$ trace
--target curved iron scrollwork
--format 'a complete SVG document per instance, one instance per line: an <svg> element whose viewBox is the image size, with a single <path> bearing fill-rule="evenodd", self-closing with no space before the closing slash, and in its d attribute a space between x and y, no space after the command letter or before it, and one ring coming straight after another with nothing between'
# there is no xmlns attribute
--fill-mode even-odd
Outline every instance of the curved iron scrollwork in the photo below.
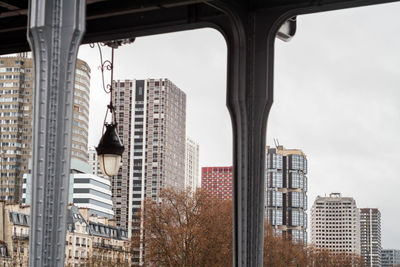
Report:
<svg viewBox="0 0 400 267"><path fill-rule="evenodd" d="M114 70L114 50L120 46L125 44L129 44L134 42L135 38L128 38L126 39L114 40L101 43L92 43L88 45L93 49L96 45L99 51L100 61L99 70L101 71L102 81L102 87L105 93L110 94L110 102L107 106L107 110L104 121L103 132L104 134L104 127L106 123L108 112L110 111L112 119L111 124L117 124L116 119L114 114L115 108L113 104L112 97L114 78L113 80ZM102 46L107 46L111 48L111 60L103 60ZM110 82L108 83L105 82L105 72L110 70Z"/></svg>

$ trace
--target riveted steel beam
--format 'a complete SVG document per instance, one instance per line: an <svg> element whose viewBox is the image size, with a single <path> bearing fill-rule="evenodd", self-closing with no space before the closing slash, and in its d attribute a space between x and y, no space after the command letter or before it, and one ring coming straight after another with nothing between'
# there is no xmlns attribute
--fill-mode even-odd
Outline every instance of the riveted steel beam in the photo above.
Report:
<svg viewBox="0 0 400 267"><path fill-rule="evenodd" d="M29 17L28 38L34 58L35 76L33 137L32 168L32 199L29 248L29 266L64 266L66 223L70 168L70 162L73 113L73 89L77 51L83 35L85 26L85 0L31 0L29 10Z"/></svg>

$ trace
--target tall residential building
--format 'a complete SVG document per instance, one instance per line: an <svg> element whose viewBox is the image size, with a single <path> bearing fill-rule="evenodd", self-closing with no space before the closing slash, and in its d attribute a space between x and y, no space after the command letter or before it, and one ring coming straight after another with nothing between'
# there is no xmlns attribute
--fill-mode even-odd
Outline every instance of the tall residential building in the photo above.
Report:
<svg viewBox="0 0 400 267"><path fill-rule="evenodd" d="M379 210L375 208L360 208L360 226L361 248L361 255L363 258L366 266L376 267L380 267L381 265L381 214Z"/></svg>
<svg viewBox="0 0 400 267"><path fill-rule="evenodd" d="M265 217L270 224L275 230L278 233L291 238L295 241L300 241L307 244L307 212L307 159L305 154L299 149L285 149L282 145L275 148L267 147L265 179Z"/></svg>
<svg viewBox="0 0 400 267"><path fill-rule="evenodd" d="M383 249L382 252L381 257L382 267L391 267L395 266L400 265L400 250L396 249Z"/></svg>
<svg viewBox="0 0 400 267"><path fill-rule="evenodd" d="M194 192L199 186L199 144L189 138L186 138L185 160L185 188L189 188Z"/></svg>
<svg viewBox="0 0 400 267"><path fill-rule="evenodd" d="M232 166L227 167L202 167L201 178L201 186L202 190L206 192L209 197L225 200L226 199L232 199L232 181L233 177Z"/></svg>
<svg viewBox="0 0 400 267"><path fill-rule="evenodd" d="M23 175L28 173L28 163L31 155L32 121L32 100L34 92L34 75L32 58L16 56L18 57L0 57L0 150L2 155L0 159L0 200L5 200L9 202L21 202L22 188ZM77 60L74 99L74 103L72 147L72 157L80 160L87 161L87 148L89 108L90 68L84 61Z"/></svg>
<svg viewBox="0 0 400 267"><path fill-rule="evenodd" d="M114 93L113 98L116 108L115 114L118 125L118 133L125 148L122 158L122 166L118 174L111 178L114 213L118 225L127 229L130 237L135 226L135 220L145 198L150 198L158 202L160 189L170 187L184 189L185 181L184 177L185 153L186 109L186 94L168 79L147 79L145 80L119 80L114 83Z"/></svg>
<svg viewBox="0 0 400 267"><path fill-rule="evenodd" d="M340 193L331 193L329 197L325 197L317 196L315 201L311 210L311 243L318 248L325 248L338 253L351 253L361 255L360 246L360 216L359 211L356 205L356 201L351 197L342 197Z"/></svg>

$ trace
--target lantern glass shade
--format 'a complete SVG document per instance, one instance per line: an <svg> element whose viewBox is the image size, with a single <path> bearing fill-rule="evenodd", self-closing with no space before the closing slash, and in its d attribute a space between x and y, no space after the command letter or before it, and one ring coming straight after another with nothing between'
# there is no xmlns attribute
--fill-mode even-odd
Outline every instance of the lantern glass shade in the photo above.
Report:
<svg viewBox="0 0 400 267"><path fill-rule="evenodd" d="M100 164L100 168L103 174L107 175L108 176L113 176L117 174L121 164L121 157L120 155L112 154L102 154L98 156L98 160Z"/></svg>
<svg viewBox="0 0 400 267"><path fill-rule="evenodd" d="M99 143L98 147L96 147L97 152L101 170L105 175L109 176L113 176L117 174L120 167L121 162L121 158L124 150L124 147L121 142L116 131L116 124L105 124L106 130Z"/></svg>

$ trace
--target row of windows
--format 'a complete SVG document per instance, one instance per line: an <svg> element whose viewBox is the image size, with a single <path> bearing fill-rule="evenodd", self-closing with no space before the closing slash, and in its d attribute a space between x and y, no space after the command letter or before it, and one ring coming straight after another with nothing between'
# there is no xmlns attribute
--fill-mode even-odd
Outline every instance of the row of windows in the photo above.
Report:
<svg viewBox="0 0 400 267"><path fill-rule="evenodd" d="M23 68L15 67L11 68L13 67L0 67L0 72L20 72L24 73L24 69Z"/></svg>

